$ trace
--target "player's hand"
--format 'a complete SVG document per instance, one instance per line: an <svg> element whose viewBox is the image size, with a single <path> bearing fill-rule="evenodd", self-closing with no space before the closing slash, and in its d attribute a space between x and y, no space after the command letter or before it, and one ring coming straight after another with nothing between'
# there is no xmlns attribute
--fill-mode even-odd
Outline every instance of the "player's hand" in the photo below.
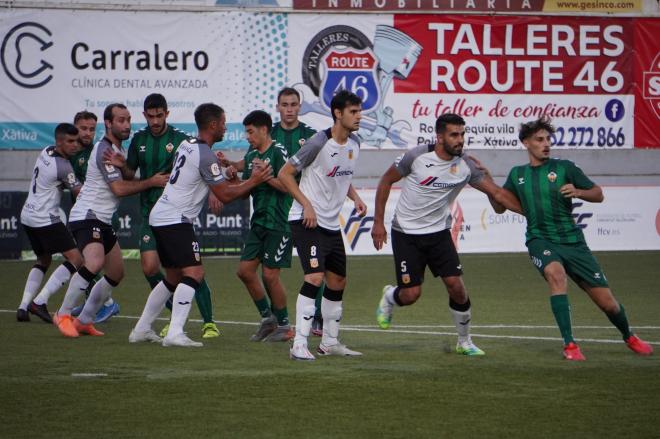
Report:
<svg viewBox="0 0 660 439"><path fill-rule="evenodd" d="M475 157L471 155L467 155L467 158L472 161L475 165L477 169L483 172L486 178L493 180L492 176L490 172L486 166Z"/></svg>
<svg viewBox="0 0 660 439"><path fill-rule="evenodd" d="M311 203L306 203L308 204L303 205L303 218L302 223L304 227L309 228L316 228L318 224L316 214L314 209Z"/></svg>
<svg viewBox="0 0 660 439"><path fill-rule="evenodd" d="M271 164L267 164L257 167L253 167L252 173L249 179L255 181L259 184L267 181L273 178L273 172Z"/></svg>
<svg viewBox="0 0 660 439"><path fill-rule="evenodd" d="M564 185L560 188L560 193L566 198L579 198L580 192L582 192L578 189L574 187L574 185L569 183Z"/></svg>
<svg viewBox="0 0 660 439"><path fill-rule="evenodd" d="M226 180L231 181L235 181L238 177L238 172L234 166L232 165L231 165L225 168L224 169L224 176Z"/></svg>
<svg viewBox="0 0 660 439"><path fill-rule="evenodd" d="M354 207L359 217L363 217L366 215L367 211L367 207L365 203L363 202L361 198L357 197L354 201Z"/></svg>
<svg viewBox="0 0 660 439"><path fill-rule="evenodd" d="M258 158L254 158L251 163L252 163L252 169L259 169L263 167L267 164L266 162Z"/></svg>
<svg viewBox="0 0 660 439"><path fill-rule="evenodd" d="M387 243L387 233L383 223L379 222L375 222L372 228L371 234L374 246L377 250L381 250L384 244Z"/></svg>
<svg viewBox="0 0 660 439"><path fill-rule="evenodd" d="M109 164L114 166L120 169L126 167L126 159L123 154L116 152L111 149L107 149L103 155L103 160L104 164Z"/></svg>
<svg viewBox="0 0 660 439"><path fill-rule="evenodd" d="M215 215L218 215L221 211L224 205L223 204L212 192L209 192L208 201L208 210Z"/></svg>
<svg viewBox="0 0 660 439"><path fill-rule="evenodd" d="M149 178L149 179L151 187L165 187L169 179L170 174L168 173L158 173Z"/></svg>
<svg viewBox="0 0 660 439"><path fill-rule="evenodd" d="M226 168L227 167L231 166L231 163L227 158L221 151L217 151L216 154L217 159L220 161L221 166Z"/></svg>

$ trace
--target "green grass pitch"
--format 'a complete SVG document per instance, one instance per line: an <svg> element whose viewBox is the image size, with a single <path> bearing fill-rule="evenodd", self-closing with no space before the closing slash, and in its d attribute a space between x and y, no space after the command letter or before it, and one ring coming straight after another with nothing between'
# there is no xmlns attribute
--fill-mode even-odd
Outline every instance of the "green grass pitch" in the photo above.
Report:
<svg viewBox="0 0 660 439"><path fill-rule="evenodd" d="M625 252L597 254L618 299L624 304L636 333L654 344L657 354L642 358L629 351L604 315L573 284L569 290L576 335L588 360L581 364L562 360L560 338L551 313L545 284L524 254L463 255L464 277L473 305L473 339L488 355L477 359L444 352L456 342L444 287L428 273L423 295L415 306L396 309L391 330L381 331L375 326L375 309L384 284L393 282L393 263L390 257L350 257L348 283L345 295L342 341L365 354L362 358L321 358L309 363L290 361L287 345L249 342L259 316L235 273L238 259L206 259L205 265L222 334L199 349L164 348L153 344L130 345L126 339L146 299L148 288L136 260L126 260L127 275L113 295L122 307L120 315L98 326L107 336L66 339L33 316L31 323L16 323L14 311L20 300L30 262L1 262L0 312L0 438L288 438L311 437L344 438L510 438L607 437L660 438L660 285L658 280L660 252ZM297 259L291 269L283 272L292 318L296 294L302 279ZM192 339L201 340L199 318L195 305L187 329ZM52 312L58 308L64 294L60 291L48 304ZM310 337L310 347L314 348L320 339Z"/></svg>

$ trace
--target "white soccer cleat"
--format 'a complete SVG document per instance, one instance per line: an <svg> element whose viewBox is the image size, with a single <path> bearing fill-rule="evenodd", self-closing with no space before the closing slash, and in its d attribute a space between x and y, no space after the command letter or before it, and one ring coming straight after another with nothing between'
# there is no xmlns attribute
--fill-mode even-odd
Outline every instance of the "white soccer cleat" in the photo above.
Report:
<svg viewBox="0 0 660 439"><path fill-rule="evenodd" d="M129 343L151 342L156 343L161 343L163 339L159 336L151 329L144 331L138 331L134 328L131 332L128 338Z"/></svg>
<svg viewBox="0 0 660 439"><path fill-rule="evenodd" d="M290 358L293 360L305 361L309 361L316 360L314 356L308 349L307 345L300 343L294 343L290 350Z"/></svg>
<svg viewBox="0 0 660 439"><path fill-rule="evenodd" d="M170 337L169 335L162 339L162 346L167 347L202 347L204 343L192 341L185 333L178 333L180 334Z"/></svg>
<svg viewBox="0 0 660 439"><path fill-rule="evenodd" d="M466 341L459 341L456 346L456 353L461 355L472 356L481 356L485 355L485 352L479 348L473 343L471 339L467 339Z"/></svg>
<svg viewBox="0 0 660 439"><path fill-rule="evenodd" d="M388 329L390 326L392 318L393 306L394 305L390 304L386 297L387 292L392 288L395 288L391 285L385 285L382 291L382 296L380 301L376 310L376 317L378 325L382 329Z"/></svg>
<svg viewBox="0 0 660 439"><path fill-rule="evenodd" d="M324 344L320 344L317 350L317 354L324 356L360 356L364 355L360 352L352 350L348 348L344 345L339 343L331 346L325 346Z"/></svg>

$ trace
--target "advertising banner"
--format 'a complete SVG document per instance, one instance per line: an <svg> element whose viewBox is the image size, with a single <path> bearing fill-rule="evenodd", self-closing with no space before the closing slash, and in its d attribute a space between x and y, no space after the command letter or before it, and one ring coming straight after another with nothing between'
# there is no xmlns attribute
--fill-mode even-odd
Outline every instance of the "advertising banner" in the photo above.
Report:
<svg viewBox="0 0 660 439"><path fill-rule="evenodd" d="M258 108L274 111L277 90L286 84L286 16L281 14L264 14L240 12L188 13L125 12L113 11L16 10L0 12L0 76L2 85L0 92L0 145L5 148L40 149L52 143L53 130L58 123L72 120L75 113L85 109L94 113L102 120L103 110L109 103L121 102L130 109L135 130L146 123L142 115L144 98L151 93L160 92L167 98L170 112L169 122L190 134L196 133L193 112L200 103L213 102L225 108L228 124L223 147L246 148L241 120L248 112Z"/></svg>
<svg viewBox="0 0 660 439"><path fill-rule="evenodd" d="M658 124L649 114L636 115L637 104L635 54L639 42L635 35L636 26L642 26L648 54L658 52L657 20L637 21L623 18L515 16L401 15L325 15L312 16L290 15L289 20L289 79L303 95L302 119L318 129L330 126L329 97L339 88L350 89L364 99L363 116L360 132L365 148L405 148L434 141L434 123L437 116L450 112L463 116L467 120L466 146L479 149L522 149L516 133L520 123L542 117L551 117L557 130L554 142L556 148L604 149L631 148L636 145L635 123ZM641 138L645 146L660 146L656 139ZM655 78L651 78L650 92L655 93ZM658 68L648 61L643 68Z"/></svg>

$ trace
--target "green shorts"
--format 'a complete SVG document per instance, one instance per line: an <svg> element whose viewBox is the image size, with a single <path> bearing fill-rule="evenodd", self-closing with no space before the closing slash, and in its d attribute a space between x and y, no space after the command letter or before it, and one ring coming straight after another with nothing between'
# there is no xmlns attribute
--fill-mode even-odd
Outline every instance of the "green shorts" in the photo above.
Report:
<svg viewBox="0 0 660 439"><path fill-rule="evenodd" d="M269 268L287 268L291 267L292 246L291 236L290 232L286 232L270 230L258 225L253 225L250 229L246 238L241 256L241 261L260 259L263 265Z"/></svg>
<svg viewBox="0 0 660 439"><path fill-rule="evenodd" d="M529 255L533 263L540 273L543 275L545 267L552 262L557 261L563 266L568 276L577 283L583 282L589 286L594 287L608 287L607 279L600 266L588 247L585 243L567 244L557 244L541 239L535 238L526 243Z"/></svg>
<svg viewBox="0 0 660 439"><path fill-rule="evenodd" d="M153 251L157 251L156 241L151 228L148 223L148 216L147 218L143 218L143 222L140 229L139 240L140 238L140 252Z"/></svg>

